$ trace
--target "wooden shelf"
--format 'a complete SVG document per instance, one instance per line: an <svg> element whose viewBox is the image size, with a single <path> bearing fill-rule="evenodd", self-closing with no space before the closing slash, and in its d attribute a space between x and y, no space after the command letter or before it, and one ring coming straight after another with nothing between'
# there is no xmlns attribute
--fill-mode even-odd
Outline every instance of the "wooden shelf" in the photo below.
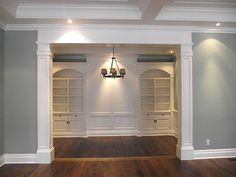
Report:
<svg viewBox="0 0 236 177"><path fill-rule="evenodd" d="M140 96L141 112L162 112L172 104L170 104L171 100L171 96L170 92L171 90L170 75L164 71L163 71L159 69L155 71L151 70L144 72L144 76L143 74L141 74L140 81ZM162 76L166 76L167 77L162 77ZM155 72L157 73L152 73Z"/></svg>
<svg viewBox="0 0 236 177"><path fill-rule="evenodd" d="M55 106L54 108L54 112L62 112L66 109L68 113L73 112L69 110L83 110L84 104L84 94L83 96L84 90L84 83L82 75L78 75L78 77L74 78L68 77L59 77L53 78L53 96L54 101L53 106ZM68 73L64 73L65 75L66 76L67 74ZM60 106L65 106L63 107L58 107ZM77 108L74 107L78 106L77 107Z"/></svg>

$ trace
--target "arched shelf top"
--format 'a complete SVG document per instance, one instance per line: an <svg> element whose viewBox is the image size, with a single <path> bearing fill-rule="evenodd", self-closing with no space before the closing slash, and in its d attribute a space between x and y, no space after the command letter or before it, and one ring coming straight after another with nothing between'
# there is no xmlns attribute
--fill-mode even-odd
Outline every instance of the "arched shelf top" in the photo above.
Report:
<svg viewBox="0 0 236 177"><path fill-rule="evenodd" d="M171 75L167 72L163 70L159 69L150 69L152 70L148 70L140 74L140 77L143 78L169 78L170 76Z"/></svg>
<svg viewBox="0 0 236 177"><path fill-rule="evenodd" d="M72 69L63 69L58 71L53 74L53 78L83 78L83 74L80 72L76 70Z"/></svg>

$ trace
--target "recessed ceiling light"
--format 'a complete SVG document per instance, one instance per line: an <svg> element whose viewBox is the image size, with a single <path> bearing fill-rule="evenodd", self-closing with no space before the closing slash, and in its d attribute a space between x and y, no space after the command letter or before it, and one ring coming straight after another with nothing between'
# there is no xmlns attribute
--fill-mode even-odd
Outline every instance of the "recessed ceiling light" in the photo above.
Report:
<svg viewBox="0 0 236 177"><path fill-rule="evenodd" d="M221 23L216 23L216 26L221 26Z"/></svg>
<svg viewBox="0 0 236 177"><path fill-rule="evenodd" d="M72 20L70 18L69 20L68 18L67 23L72 24Z"/></svg>

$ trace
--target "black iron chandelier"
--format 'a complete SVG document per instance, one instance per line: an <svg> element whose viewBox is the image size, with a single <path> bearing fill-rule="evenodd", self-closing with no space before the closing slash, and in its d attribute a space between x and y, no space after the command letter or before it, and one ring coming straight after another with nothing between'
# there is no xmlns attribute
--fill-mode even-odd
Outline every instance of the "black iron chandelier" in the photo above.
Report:
<svg viewBox="0 0 236 177"><path fill-rule="evenodd" d="M113 55L111 59L112 59L109 73L108 74L107 69L103 68L101 69L101 73L104 78L124 78L124 76L126 73L125 69L123 68L119 69L119 67L116 59L114 55L114 46L113 49Z"/></svg>

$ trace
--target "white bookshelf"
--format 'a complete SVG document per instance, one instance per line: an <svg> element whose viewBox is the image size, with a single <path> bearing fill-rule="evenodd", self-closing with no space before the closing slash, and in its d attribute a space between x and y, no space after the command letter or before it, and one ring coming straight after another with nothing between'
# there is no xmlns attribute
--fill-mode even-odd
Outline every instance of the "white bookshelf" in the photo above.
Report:
<svg viewBox="0 0 236 177"><path fill-rule="evenodd" d="M164 71L157 69L155 70L150 70L145 72L141 74L140 81L140 96L141 112L151 112L168 111L170 110L171 102L171 91L170 89L171 85L170 78L170 74L169 74Z"/></svg>
<svg viewBox="0 0 236 177"><path fill-rule="evenodd" d="M83 132L84 126L83 120L84 118L84 79L83 74L76 70L70 69L63 69L58 71L53 74L53 105L52 103L53 111L53 132L55 136L74 136L79 135L82 130Z"/></svg>
<svg viewBox="0 0 236 177"><path fill-rule="evenodd" d="M167 135L171 134L172 130L172 120L171 115L172 115L171 111L172 101L171 88L172 90L171 74L161 69L148 69L140 74L140 106L141 120L141 124L142 132L148 134L152 134Z"/></svg>

